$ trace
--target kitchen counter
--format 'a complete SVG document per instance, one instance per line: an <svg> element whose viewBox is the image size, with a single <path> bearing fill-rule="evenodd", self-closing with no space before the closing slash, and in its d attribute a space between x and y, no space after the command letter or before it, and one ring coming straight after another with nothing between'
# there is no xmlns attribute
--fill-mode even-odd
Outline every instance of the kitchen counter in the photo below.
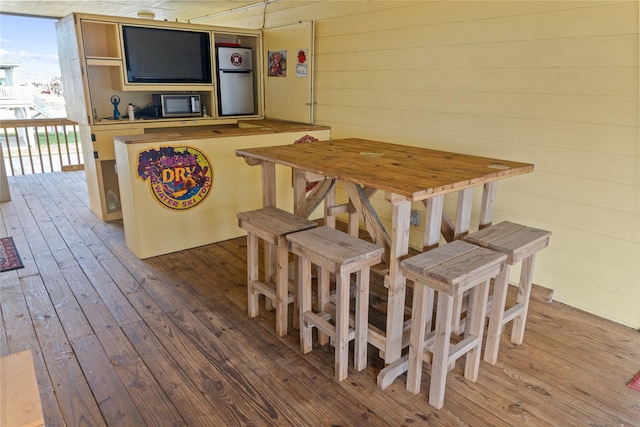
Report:
<svg viewBox="0 0 640 427"><path fill-rule="evenodd" d="M183 127L157 128L145 129L145 134L119 136L115 138L116 141L126 144L133 144L163 142L169 139L173 141L180 141L194 139L223 138L237 136L264 135L278 133L306 132L324 130L329 130L329 127L276 120L265 119L263 120L253 120L239 121L237 125L212 125Z"/></svg>
<svg viewBox="0 0 640 427"><path fill-rule="evenodd" d="M273 120L248 120L239 122L237 126L228 125L165 129L161 132L152 132L140 135L127 135L114 137L115 153L126 245L137 257L142 259L242 236L246 233L237 226L237 213L262 207L261 174L258 168L246 168L243 161L235 155L235 150L254 147L292 144L302 138L330 139L330 127L319 126ZM280 207L291 211L293 195L290 176L281 173L276 188Z"/></svg>

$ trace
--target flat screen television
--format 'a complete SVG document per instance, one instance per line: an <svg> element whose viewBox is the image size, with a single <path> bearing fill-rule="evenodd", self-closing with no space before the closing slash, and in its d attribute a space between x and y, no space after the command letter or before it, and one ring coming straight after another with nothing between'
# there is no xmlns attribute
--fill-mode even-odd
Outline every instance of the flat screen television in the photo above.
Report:
<svg viewBox="0 0 640 427"><path fill-rule="evenodd" d="M161 84L182 83L202 84L207 83L212 83L210 34L205 32L131 26L122 26L127 79L128 83L157 83Z"/></svg>

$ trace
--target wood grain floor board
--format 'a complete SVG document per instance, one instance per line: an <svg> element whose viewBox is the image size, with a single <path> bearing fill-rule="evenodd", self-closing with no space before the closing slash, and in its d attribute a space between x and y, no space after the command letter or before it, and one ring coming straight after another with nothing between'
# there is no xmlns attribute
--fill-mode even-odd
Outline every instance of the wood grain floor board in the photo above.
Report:
<svg viewBox="0 0 640 427"><path fill-rule="evenodd" d="M100 408L104 420L107 425L120 425L143 426L145 421L126 388L120 379L109 358L106 354L97 336L92 334L72 340L71 344L91 390Z"/></svg>
<svg viewBox="0 0 640 427"><path fill-rule="evenodd" d="M429 369L424 368L421 393L414 395L405 390L405 374L383 391L376 386L376 376L384 364L373 347L369 346L368 367L359 373L350 366L348 378L341 382L334 381L333 346L317 346L306 356L300 352L297 330L292 327L284 338L276 337L274 313L263 308L255 319L248 319L246 304L246 238L240 238L140 261L125 247L122 221L104 223L89 208L84 171L9 177L12 201L0 203L0 236L13 235L26 267L0 274L0 354L32 349L46 425L155 425L436 426L556 426L565 425L640 426L640 395L624 385L640 370L640 336L639 332L556 302L550 304L532 303L523 346L509 343L509 324L501 338L501 348L496 366L481 362L479 380L472 384L462 377L462 361L449 373L444 408L437 410L427 404ZM384 311L384 301L379 301L378 310Z"/></svg>
<svg viewBox="0 0 640 427"><path fill-rule="evenodd" d="M125 326L123 330L129 340L153 375L157 380L187 425L206 427L212 425L221 425L226 422L231 425L242 425L250 423L250 418L224 411L220 402L212 402L206 399L202 392L193 380L183 369L183 354L173 352L160 341L143 322L139 321Z"/></svg>
<svg viewBox="0 0 640 427"><path fill-rule="evenodd" d="M68 424L75 425L105 425L96 402L86 382L74 353L40 276L34 275L21 280L21 283L31 318L54 389L56 393L57 401Z"/></svg>
<svg viewBox="0 0 640 427"><path fill-rule="evenodd" d="M39 387L41 403L43 408L43 414L46 425L64 425L64 419L59 404L53 391L54 389L42 353L29 312L17 273L12 271L0 273L0 305L2 305L3 326L7 337L8 353L14 353L27 350L32 350L34 366Z"/></svg>
<svg viewBox="0 0 640 427"><path fill-rule="evenodd" d="M275 389L285 402L299 400L301 396L311 395L312 391L307 389L303 383L298 394L291 392L291 388L296 386L297 378L293 373L297 367L291 366L289 362L279 360L276 356L272 341L268 340L265 346L270 350L261 357L254 356L247 358L242 356L250 349L255 349L256 341L264 339L265 334L255 330L249 322L229 323L229 319L238 317L238 307L232 307L233 314L223 315L228 302L216 298L212 301L216 307L215 311L205 312L201 309L196 313L204 315L201 320L213 323L212 338L202 341L201 336L206 336L210 333L203 329L197 334L193 334L192 338L207 355L214 356L228 346L232 348L230 361L213 360L219 364L227 365L252 364L247 370L254 373L262 380L263 376L270 378L277 377L286 378L286 387L282 390ZM347 404L345 411L351 414L355 410L353 405L349 403L349 396L328 396L319 397L315 400L320 402L330 399L336 399L331 411L325 414L325 419L335 418L338 425L349 419L340 419L340 408ZM193 272L192 268L187 268L177 273L170 262L157 267L165 267L167 276L171 274L173 276L164 278L165 281L179 281L185 278L187 283L193 284L204 277L205 284L208 280L206 274L197 276L188 276L186 272ZM182 317L171 313L176 323L183 324L185 328L189 325L181 321ZM292 409L301 408L308 410L318 410L307 405L296 405ZM241 325L250 327L242 334L235 333ZM265 389L263 393L272 394L267 391L277 386L277 382L270 382L270 386ZM299 374L309 377L310 373L305 370ZM254 394L246 388L245 393L250 397ZM320 387L313 389L321 392L327 387ZM230 340L226 336L233 333L235 338ZM244 382L235 384L244 389ZM219 342L215 347L211 347L211 342ZM193 299L192 304L197 307L198 303ZM369 420L373 425L377 425L375 420ZM265 400L265 405L272 405ZM188 323L195 325L193 321ZM290 396L289 400L284 396ZM263 325L259 325L261 330Z"/></svg>
<svg viewBox="0 0 640 427"><path fill-rule="evenodd" d="M634 398L633 390L623 386L632 376L629 370L616 372L608 376L602 376L597 370L598 366L603 367L605 363L595 364L590 360L581 359L579 350L574 353L575 358L568 360L555 354L549 355L549 348L557 349L559 345L549 342L535 343L533 336L529 341L518 348L509 349L499 356L498 365L503 366L509 371L513 371L514 367L519 367L518 374L525 386L550 396L555 396L552 402L564 408L580 408L585 418L590 416L596 419L604 417L612 423L631 425L638 424L637 416L627 411L633 406ZM604 393L595 385L618 384ZM640 411L640 402L636 402L636 411ZM526 371L520 368L526 363Z"/></svg>

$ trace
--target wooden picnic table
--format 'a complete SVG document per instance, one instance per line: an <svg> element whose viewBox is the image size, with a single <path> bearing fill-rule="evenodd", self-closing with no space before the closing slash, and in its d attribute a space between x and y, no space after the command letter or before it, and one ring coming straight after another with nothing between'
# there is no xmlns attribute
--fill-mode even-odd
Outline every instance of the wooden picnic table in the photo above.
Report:
<svg viewBox="0 0 640 427"><path fill-rule="evenodd" d="M533 164L355 138L297 144L236 150L236 155L244 158L248 165L262 165L263 195L264 206L275 206L276 200L275 164L292 167L294 174L294 213L307 218L331 192L339 180L349 198L350 207L358 213L374 242L385 246L385 285L388 289L386 330L370 327L369 342L380 350L387 364L392 363L400 357L403 346L407 345L409 325L404 322L406 282L400 268L400 260L409 253L411 202L422 201L426 210L423 251L438 246L441 234L447 242L463 237L469 232L474 188L483 187L483 194L480 208L479 227L483 228L491 224L498 180L533 172ZM392 205L391 229L387 230L372 205L371 196L379 191L383 191L385 200ZM455 219L449 218L443 210L444 195L458 192L458 205ZM313 175L318 184L307 193L306 183Z"/></svg>

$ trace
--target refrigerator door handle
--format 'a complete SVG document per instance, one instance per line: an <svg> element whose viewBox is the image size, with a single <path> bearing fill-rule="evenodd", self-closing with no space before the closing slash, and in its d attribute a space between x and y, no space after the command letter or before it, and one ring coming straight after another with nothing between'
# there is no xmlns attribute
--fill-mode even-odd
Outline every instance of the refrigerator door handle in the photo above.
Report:
<svg viewBox="0 0 640 427"><path fill-rule="evenodd" d="M252 72L252 70L220 70L221 73L232 73L247 74Z"/></svg>

